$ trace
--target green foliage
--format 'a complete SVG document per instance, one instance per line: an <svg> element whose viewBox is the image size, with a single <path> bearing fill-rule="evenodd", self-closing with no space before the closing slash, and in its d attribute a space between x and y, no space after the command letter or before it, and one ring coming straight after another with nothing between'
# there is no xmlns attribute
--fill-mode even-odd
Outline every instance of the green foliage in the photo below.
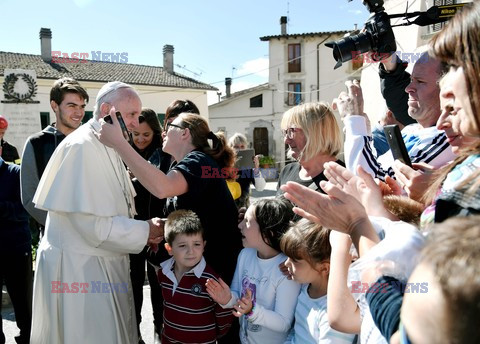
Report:
<svg viewBox="0 0 480 344"><path fill-rule="evenodd" d="M260 158L259 161L260 166L267 165L273 166L275 163L275 158L270 156L264 156Z"/></svg>

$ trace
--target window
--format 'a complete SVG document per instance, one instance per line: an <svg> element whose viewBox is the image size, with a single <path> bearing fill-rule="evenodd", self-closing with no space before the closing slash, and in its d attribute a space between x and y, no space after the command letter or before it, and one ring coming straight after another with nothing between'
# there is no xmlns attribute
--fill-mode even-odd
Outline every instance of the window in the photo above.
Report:
<svg viewBox="0 0 480 344"><path fill-rule="evenodd" d="M299 44L289 44L288 47L288 72L290 73L294 73L301 72L301 45Z"/></svg>
<svg viewBox="0 0 480 344"><path fill-rule="evenodd" d="M445 21L445 22L434 24L429 26L429 32L432 33L440 31L446 24L449 21ZM456 3L456 1L454 0L433 0L433 6L451 5Z"/></svg>
<svg viewBox="0 0 480 344"><path fill-rule="evenodd" d="M263 107L263 95L261 94L254 97L250 98L250 108L259 108Z"/></svg>
<svg viewBox="0 0 480 344"><path fill-rule="evenodd" d="M40 112L40 114L41 126L42 130L50 124L50 116L49 112Z"/></svg>
<svg viewBox="0 0 480 344"><path fill-rule="evenodd" d="M291 106L300 104L301 102L301 83L288 83L288 105L292 105Z"/></svg>

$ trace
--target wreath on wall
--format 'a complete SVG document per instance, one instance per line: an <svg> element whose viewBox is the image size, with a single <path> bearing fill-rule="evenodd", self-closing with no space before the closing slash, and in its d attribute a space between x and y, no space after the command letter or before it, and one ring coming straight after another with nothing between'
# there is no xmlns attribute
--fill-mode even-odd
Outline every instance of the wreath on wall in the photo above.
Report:
<svg viewBox="0 0 480 344"><path fill-rule="evenodd" d="M33 97L37 94L37 86L36 82L33 77L28 74L23 73L16 74L12 73L4 77L3 90L5 99L10 101L23 102L33 101ZM15 85L19 79L20 78L26 83L28 87L28 91L25 93L19 93L14 91Z"/></svg>

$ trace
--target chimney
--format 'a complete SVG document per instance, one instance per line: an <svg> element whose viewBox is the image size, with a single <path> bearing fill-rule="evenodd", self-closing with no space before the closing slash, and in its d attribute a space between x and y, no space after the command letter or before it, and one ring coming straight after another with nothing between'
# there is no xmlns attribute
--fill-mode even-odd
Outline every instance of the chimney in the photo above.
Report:
<svg viewBox="0 0 480 344"><path fill-rule="evenodd" d="M281 31L281 35L287 35L287 22L288 20L286 16L282 16L280 19Z"/></svg>
<svg viewBox="0 0 480 344"><path fill-rule="evenodd" d="M51 62L52 59L51 50L52 52L51 45L52 31L48 28L41 28L39 35L40 36L41 46L41 55L42 59L46 62Z"/></svg>
<svg viewBox="0 0 480 344"><path fill-rule="evenodd" d="M163 69L167 72L171 74L173 74L174 69L174 65L173 60L174 49L173 45L164 45L163 50Z"/></svg>
<svg viewBox="0 0 480 344"><path fill-rule="evenodd" d="M358 29L358 25L356 22L354 25L354 30L357 31Z"/></svg>
<svg viewBox="0 0 480 344"><path fill-rule="evenodd" d="M232 78L225 78L226 94L226 98L229 98L231 95L231 90Z"/></svg>

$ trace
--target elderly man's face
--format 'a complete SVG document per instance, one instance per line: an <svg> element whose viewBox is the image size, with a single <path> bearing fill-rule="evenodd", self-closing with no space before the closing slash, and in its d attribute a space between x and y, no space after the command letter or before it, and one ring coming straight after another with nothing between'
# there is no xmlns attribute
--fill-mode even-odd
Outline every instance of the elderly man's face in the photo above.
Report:
<svg viewBox="0 0 480 344"><path fill-rule="evenodd" d="M121 90L124 94L116 101L112 105L115 107L116 111L120 111L123 119L129 131L131 131L139 126L138 118L141 113L142 105L140 98L132 91L128 90Z"/></svg>

